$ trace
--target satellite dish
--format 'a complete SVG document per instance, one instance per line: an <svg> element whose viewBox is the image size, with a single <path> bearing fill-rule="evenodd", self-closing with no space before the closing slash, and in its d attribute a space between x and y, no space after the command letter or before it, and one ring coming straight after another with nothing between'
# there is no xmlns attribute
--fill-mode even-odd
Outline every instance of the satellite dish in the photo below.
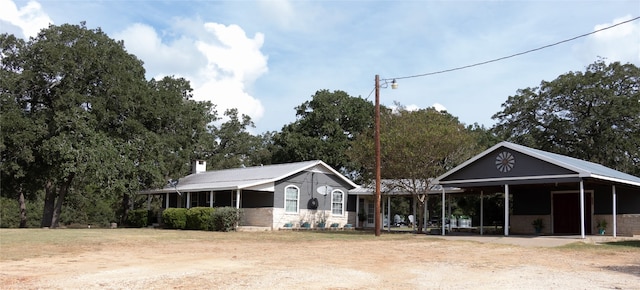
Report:
<svg viewBox="0 0 640 290"><path fill-rule="evenodd" d="M325 186L321 186L317 188L317 192L322 195L325 196L330 193L334 189L330 186L326 185Z"/></svg>

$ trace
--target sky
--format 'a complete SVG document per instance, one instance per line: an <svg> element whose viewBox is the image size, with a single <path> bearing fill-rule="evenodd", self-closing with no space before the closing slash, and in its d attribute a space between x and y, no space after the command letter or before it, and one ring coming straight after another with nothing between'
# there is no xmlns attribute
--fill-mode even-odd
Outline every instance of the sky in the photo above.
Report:
<svg viewBox="0 0 640 290"><path fill-rule="evenodd" d="M374 101L375 74L383 80L379 95L381 104L392 107L396 102L410 109L433 107L447 111L467 125L476 123L489 128L497 122L490 117L502 109L501 105L521 89L538 87L542 81L552 81L564 73L581 72L600 58L640 66L640 19L610 29L529 53L486 64L444 73L432 73L467 66L516 54L559 42L640 16L640 1L572 1L568 0L510 1L420 1L416 0L374 1L355 0L345 1L241 0L237 1L147 0L105 0L101 1L57 0L24 1L16 0L0 0L0 32L28 39L49 25L78 24L85 20L88 28L100 28L114 40L123 40L127 51L143 61L147 79L167 76L184 77L191 82L196 100L211 100L220 115L230 107L251 117L256 126L251 132L280 131L283 126L296 120L295 107L310 100L318 90L345 91L350 95ZM400 86L394 90L383 84L395 78Z"/></svg>

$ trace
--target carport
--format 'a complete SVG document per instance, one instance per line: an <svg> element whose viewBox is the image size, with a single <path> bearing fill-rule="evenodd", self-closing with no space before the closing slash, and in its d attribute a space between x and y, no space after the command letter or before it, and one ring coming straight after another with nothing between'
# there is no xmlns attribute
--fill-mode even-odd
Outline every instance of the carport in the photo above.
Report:
<svg viewBox="0 0 640 290"><path fill-rule="evenodd" d="M596 231L596 224L605 221L612 226L612 233L607 233L615 237L619 234L632 236L640 234L640 178L597 164L562 155L539 150L508 142L501 142L435 179L433 183L448 187L462 188L467 193L485 194L504 193L504 235L509 236L511 230L518 234L532 234L532 220L540 219L548 226L544 234L561 235L580 235L582 239ZM446 194L443 190L441 199L446 200ZM443 202L443 221L445 211Z"/></svg>

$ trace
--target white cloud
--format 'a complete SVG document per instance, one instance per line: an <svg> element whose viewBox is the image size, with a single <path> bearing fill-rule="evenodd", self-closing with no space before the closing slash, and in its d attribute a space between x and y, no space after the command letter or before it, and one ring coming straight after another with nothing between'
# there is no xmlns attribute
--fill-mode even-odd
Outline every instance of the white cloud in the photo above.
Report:
<svg viewBox="0 0 640 290"><path fill-rule="evenodd" d="M434 103L433 106L436 110L442 112L447 111L447 108L443 105L439 103Z"/></svg>
<svg viewBox="0 0 640 290"><path fill-rule="evenodd" d="M597 57L604 57L608 61L619 61L623 63L633 63L640 66L640 21L634 21L628 23L622 24L613 28L602 31L589 36L585 46L578 49L587 59L592 61ZM599 24L594 27L594 31L608 27L621 22L630 20L632 18L629 14L628 16L617 18L610 23Z"/></svg>
<svg viewBox="0 0 640 290"><path fill-rule="evenodd" d="M215 23L205 23L194 21L178 21L178 30L188 30L187 25L195 25L189 33L180 32L181 37L170 42L164 42L157 31L153 27L142 24L135 24L115 35L115 39L124 39L127 50L142 59L149 75L158 78L168 75L183 77L191 81L191 85L194 89L194 99L201 101L207 100L215 104L220 115L227 109L237 108L239 112L250 116L254 122L260 119L264 113L264 107L258 99L247 92L255 80L268 71L267 64L267 58L260 50L264 41L264 36L258 32L253 38L247 37L243 29L236 25L226 25Z"/></svg>
<svg viewBox="0 0 640 290"><path fill-rule="evenodd" d="M22 34L23 38L35 37L41 30L54 22L49 17L42 9L41 5L35 1L29 1L25 6L18 8L14 2L10 0L0 0L0 22L10 23L10 25L18 28ZM2 28L2 32L10 29Z"/></svg>

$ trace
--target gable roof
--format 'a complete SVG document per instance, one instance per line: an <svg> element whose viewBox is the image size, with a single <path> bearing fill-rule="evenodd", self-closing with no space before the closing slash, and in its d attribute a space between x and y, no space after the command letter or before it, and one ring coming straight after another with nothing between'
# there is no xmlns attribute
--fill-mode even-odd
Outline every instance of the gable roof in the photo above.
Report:
<svg viewBox="0 0 640 290"><path fill-rule="evenodd" d="M495 145L470 159L437 178L433 183L440 184L454 184L467 183L470 185L476 183L499 180L504 183L515 180L521 180L525 178L542 180L547 179L552 180L559 177L566 178L589 178L630 185L640 187L640 177L638 177L609 168L602 165L562 155L531 148L524 146L504 141ZM451 177L457 173L463 171L479 160L504 148L506 148L522 154L550 164L568 172L568 174L553 176L511 176L499 178L462 179L454 180Z"/></svg>
<svg viewBox="0 0 640 290"><path fill-rule="evenodd" d="M322 161L318 160L310 161L280 164L249 167L209 171L188 175L180 179L176 187L168 185L161 189L146 190L139 193L144 194L153 194L179 191L180 192L211 191L248 189L265 190L272 188L275 182L303 171L312 171L329 173L338 177L352 187L356 187L357 185Z"/></svg>

